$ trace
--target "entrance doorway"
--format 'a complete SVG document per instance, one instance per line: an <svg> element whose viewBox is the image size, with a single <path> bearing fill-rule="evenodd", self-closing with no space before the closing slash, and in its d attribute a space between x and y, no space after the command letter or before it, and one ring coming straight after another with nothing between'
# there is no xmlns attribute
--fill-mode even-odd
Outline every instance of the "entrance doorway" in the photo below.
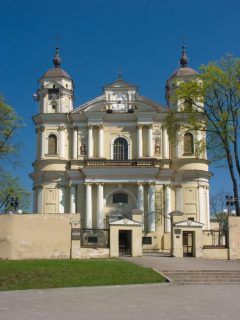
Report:
<svg viewBox="0 0 240 320"><path fill-rule="evenodd" d="M186 257L193 257L193 250L194 236L194 232L192 231L183 231L183 256Z"/></svg>
<svg viewBox="0 0 240 320"><path fill-rule="evenodd" d="M130 230L119 230L119 256L131 256L132 238L132 231Z"/></svg>

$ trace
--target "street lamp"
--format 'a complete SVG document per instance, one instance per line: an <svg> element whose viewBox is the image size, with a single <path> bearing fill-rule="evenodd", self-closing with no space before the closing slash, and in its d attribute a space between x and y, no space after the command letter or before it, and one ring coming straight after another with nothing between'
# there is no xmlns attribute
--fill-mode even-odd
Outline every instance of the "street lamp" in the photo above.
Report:
<svg viewBox="0 0 240 320"><path fill-rule="evenodd" d="M17 196L16 197L8 195L7 200L5 206L5 213L17 213L21 214L22 212L22 210L17 208L19 207L19 200Z"/></svg>
<svg viewBox="0 0 240 320"><path fill-rule="evenodd" d="M236 201L238 201L238 199L233 197L233 196L226 195L226 203L227 209L223 209L223 212L229 215L232 214L230 215L235 215L236 213L236 211L231 209Z"/></svg>

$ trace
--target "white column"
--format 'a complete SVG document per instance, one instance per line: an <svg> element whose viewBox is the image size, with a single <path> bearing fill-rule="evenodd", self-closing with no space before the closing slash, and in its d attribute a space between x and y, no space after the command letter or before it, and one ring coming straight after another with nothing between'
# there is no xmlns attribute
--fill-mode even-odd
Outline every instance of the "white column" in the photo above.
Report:
<svg viewBox="0 0 240 320"><path fill-rule="evenodd" d="M65 187L63 186L62 185L59 189L59 213L65 213Z"/></svg>
<svg viewBox="0 0 240 320"><path fill-rule="evenodd" d="M171 218L169 214L170 214L172 210L171 209L171 189L169 185L166 185L165 188L165 232L171 232Z"/></svg>
<svg viewBox="0 0 240 320"><path fill-rule="evenodd" d="M43 125L40 129L40 135L41 145L41 149L40 153L42 159L43 158L45 154L45 147L44 134L45 128Z"/></svg>
<svg viewBox="0 0 240 320"><path fill-rule="evenodd" d="M150 184L149 186L148 197L148 232L155 231L155 218L156 214L155 210L155 186L154 184Z"/></svg>
<svg viewBox="0 0 240 320"><path fill-rule="evenodd" d="M39 186L41 187L38 187L37 192L38 193L37 196L37 212L39 213L43 213L43 187Z"/></svg>
<svg viewBox="0 0 240 320"><path fill-rule="evenodd" d="M76 213L76 187L77 186L74 185L70 186L70 213Z"/></svg>
<svg viewBox="0 0 240 320"><path fill-rule="evenodd" d="M88 128L88 158L92 158L93 156L93 138L92 125L89 125Z"/></svg>
<svg viewBox="0 0 240 320"><path fill-rule="evenodd" d="M65 128L64 126L60 126L59 128L60 132L60 137L59 150L60 148L59 153L60 157L63 158L65 157Z"/></svg>
<svg viewBox="0 0 240 320"><path fill-rule="evenodd" d="M144 187L142 183L138 183L138 187L137 202L137 207L141 212L142 210L142 228L144 231Z"/></svg>
<svg viewBox="0 0 240 320"><path fill-rule="evenodd" d="M183 211L183 191L182 186L177 186L175 196L175 205L176 211L184 212Z"/></svg>
<svg viewBox="0 0 240 320"><path fill-rule="evenodd" d="M85 227L88 229L92 229L92 185L89 183L87 183L86 186L86 212Z"/></svg>
<svg viewBox="0 0 240 320"><path fill-rule="evenodd" d="M152 157L153 155L153 137L152 124L149 124L148 127L148 157Z"/></svg>
<svg viewBox="0 0 240 320"><path fill-rule="evenodd" d="M101 183L100 182L97 186L97 228L99 229L103 229L104 227L104 211L103 196L104 192L103 191L103 184Z"/></svg>
<svg viewBox="0 0 240 320"><path fill-rule="evenodd" d="M72 148L73 152L73 159L77 159L77 152L78 148L77 143L78 138L77 140L78 134L78 127L76 126L74 126L73 131L73 139L72 146L73 150Z"/></svg>
<svg viewBox="0 0 240 320"><path fill-rule="evenodd" d="M143 142L142 135L142 125L140 124L138 124L137 137L138 154L138 158L141 158L142 156L142 146Z"/></svg>
<svg viewBox="0 0 240 320"><path fill-rule="evenodd" d="M162 133L162 141L163 147L162 145L163 151L163 158L168 159L169 157L169 139L167 131L165 128L163 128Z"/></svg>
<svg viewBox="0 0 240 320"><path fill-rule="evenodd" d="M98 156L99 158L103 158L104 157L103 153L104 139L104 133L103 126L101 123L99 126L98 142Z"/></svg>

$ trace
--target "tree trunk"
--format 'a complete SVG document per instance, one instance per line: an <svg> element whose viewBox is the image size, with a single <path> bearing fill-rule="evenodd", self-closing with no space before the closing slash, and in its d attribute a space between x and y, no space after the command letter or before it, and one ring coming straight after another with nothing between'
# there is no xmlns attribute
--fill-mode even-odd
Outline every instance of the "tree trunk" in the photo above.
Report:
<svg viewBox="0 0 240 320"><path fill-rule="evenodd" d="M233 164L232 159L232 157L229 149L228 146L225 145L225 148L227 156L228 166L229 170L233 185L233 190L234 198L237 200L233 203L235 203L236 213L237 216L240 216L240 206L238 196L238 184L235 176Z"/></svg>

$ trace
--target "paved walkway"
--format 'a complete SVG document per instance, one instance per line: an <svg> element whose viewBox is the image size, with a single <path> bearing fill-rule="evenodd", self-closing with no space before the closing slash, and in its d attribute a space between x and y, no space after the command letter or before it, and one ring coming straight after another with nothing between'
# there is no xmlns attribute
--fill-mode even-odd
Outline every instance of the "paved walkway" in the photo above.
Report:
<svg viewBox="0 0 240 320"><path fill-rule="evenodd" d="M204 259L198 258L180 258L168 257L156 255L145 255L141 257L124 257L123 259L142 265L148 267L161 271L164 270L240 270L240 260L233 261L225 260Z"/></svg>
<svg viewBox="0 0 240 320"><path fill-rule="evenodd" d="M188 320L193 319L200 320L223 320L227 319L238 320L240 312L239 294L240 290L240 285L235 285L223 286L219 285L211 286L172 286L150 285L138 285L135 286L95 287L85 288L54 289L42 290L34 290L7 292L0 292L0 320L64 320L68 319L75 320L142 320L150 319L153 320Z"/></svg>

